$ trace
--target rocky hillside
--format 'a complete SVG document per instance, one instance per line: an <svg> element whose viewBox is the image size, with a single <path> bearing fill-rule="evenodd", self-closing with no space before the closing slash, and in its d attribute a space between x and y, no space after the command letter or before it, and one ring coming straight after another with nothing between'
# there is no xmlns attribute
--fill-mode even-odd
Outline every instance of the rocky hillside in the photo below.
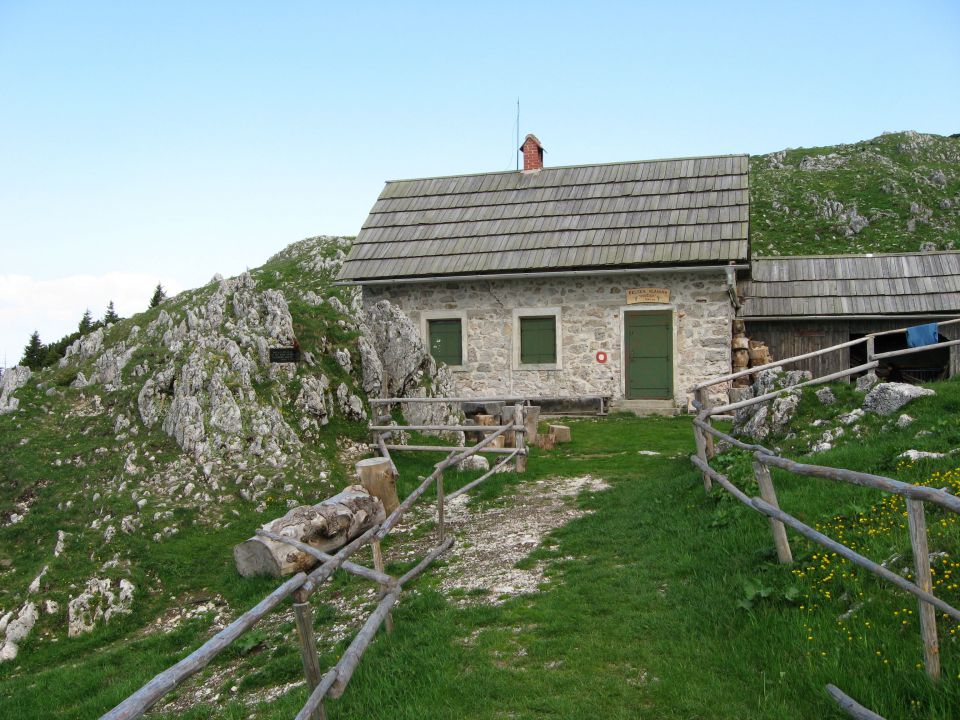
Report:
<svg viewBox="0 0 960 720"><path fill-rule="evenodd" d="M365 450L366 395L384 390L397 395L443 391L446 381L422 346L411 322L386 303L365 315L353 290L331 286L351 240L324 236L294 244L257 269L230 280L215 276L207 285L165 301L156 309L92 332L73 344L59 365L34 373L22 368L7 372L0 388L0 679L17 677L151 634L150 629L169 632L192 617L206 630L213 617L227 617L264 591L256 581L239 584L232 567L231 546L259 525L297 505L316 502L340 489L352 476L352 461ZM300 363L269 363L269 348L298 344L302 352Z"/></svg>
<svg viewBox="0 0 960 720"><path fill-rule="evenodd" d="M751 158L751 226L752 252L756 255L789 255L910 251L960 248L960 136L945 137L908 131L888 134L854 144L815 148L790 149Z"/></svg>

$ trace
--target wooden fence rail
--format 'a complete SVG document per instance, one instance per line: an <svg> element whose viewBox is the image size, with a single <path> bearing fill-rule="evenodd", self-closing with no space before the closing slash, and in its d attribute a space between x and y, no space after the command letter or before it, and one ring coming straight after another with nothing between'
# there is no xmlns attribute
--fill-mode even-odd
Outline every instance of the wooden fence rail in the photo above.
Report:
<svg viewBox="0 0 960 720"><path fill-rule="evenodd" d="M522 472L527 452L524 440L523 410L522 401L514 406L514 424L495 426L470 426L469 430L490 433L473 446L448 448L429 446L432 451L450 452L448 457L436 465L434 472L420 483L383 522L367 530L331 555L298 540L260 529L256 534L291 546L317 559L320 564L309 573L301 572L288 579L257 604L182 660L158 674L142 687L102 716L100 720L133 720L142 716L165 695L205 667L220 653L288 598L292 598L304 673L310 694L297 716L297 720L325 720L325 698L339 698L346 689L364 653L381 626L392 631L391 611L405 587L453 545L453 537L446 534L444 511L443 471L480 452L505 451L506 458L467 487L475 487L513 458L518 472ZM378 584L381 592L379 602L336 665L322 676L313 628L313 614L309 598L338 569ZM397 579L385 572L381 543L404 515L433 483L437 486L438 510L438 543L408 572ZM464 429L460 426L374 426L379 450L390 462L394 475L396 470L381 432L409 429L456 431ZM366 545L372 546L374 569L348 560L350 556ZM515 433L517 447L511 449L489 448L491 443L508 431ZM400 400L437 402L439 398ZM462 488L451 496L462 494L468 488Z"/></svg>
<svg viewBox="0 0 960 720"><path fill-rule="evenodd" d="M787 527L918 598L921 635L926 673L932 680L939 680L941 673L936 623L936 610L960 622L960 611L934 595L930 565L924 502L932 503L960 515L960 499L943 488L916 486L883 476L844 469L801 463L780 456L776 452L761 445L744 442L714 427L711 420L714 416L772 400L801 388L837 380L878 367L878 360L927 350L960 345L960 340L945 341L917 348L909 348L877 354L873 351L875 337L907 330L903 328L869 335L862 338L754 368L717 377L694 387L694 406L698 412L692 423L697 452L690 457L691 464L701 472L706 492L710 492L714 481L746 506L767 517L780 563L792 563ZM914 562L916 584L809 526L780 508L770 473L770 466L798 475L848 483L902 496L906 499L909 533ZM802 360L844 350L864 342L867 348L867 362L856 367L809 380L792 386L741 401L714 406L710 403L707 392L711 388L766 369L788 366ZM714 438L753 453L755 477L762 497L750 497L710 466ZM828 691L853 717L874 718L880 717L861 706L833 686L828 686ZM960 322L958 318L941 324Z"/></svg>

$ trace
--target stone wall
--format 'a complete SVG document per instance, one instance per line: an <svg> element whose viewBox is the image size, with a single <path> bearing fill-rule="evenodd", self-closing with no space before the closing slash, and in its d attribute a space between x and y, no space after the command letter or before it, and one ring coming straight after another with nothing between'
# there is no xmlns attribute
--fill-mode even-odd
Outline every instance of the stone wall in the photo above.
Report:
<svg viewBox="0 0 960 720"><path fill-rule="evenodd" d="M622 310L626 305L626 290L635 287L669 287L674 320L674 399L679 407L686 408L691 386L708 378L730 372L731 321L735 315L727 294L723 268L713 272L646 274L522 280L487 280L423 284L365 285L362 298L367 306L385 298L400 307L420 328L422 311L448 311L465 314L466 354L464 367L451 369L456 392L470 396L512 394L554 396L607 394L617 400L623 397L621 366ZM514 308L561 307L561 370L532 370L514 366L513 343L513 313ZM602 350L609 354L606 364L597 363L596 352ZM663 308L667 306L633 305L629 309Z"/></svg>

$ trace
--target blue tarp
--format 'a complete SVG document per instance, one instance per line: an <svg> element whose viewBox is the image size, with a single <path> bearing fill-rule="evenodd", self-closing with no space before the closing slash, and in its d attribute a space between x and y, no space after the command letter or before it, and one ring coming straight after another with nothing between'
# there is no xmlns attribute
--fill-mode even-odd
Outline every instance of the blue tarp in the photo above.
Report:
<svg viewBox="0 0 960 720"><path fill-rule="evenodd" d="M907 345L912 348L924 346L937 343L939 338L937 322L928 324L910 327L906 329Z"/></svg>

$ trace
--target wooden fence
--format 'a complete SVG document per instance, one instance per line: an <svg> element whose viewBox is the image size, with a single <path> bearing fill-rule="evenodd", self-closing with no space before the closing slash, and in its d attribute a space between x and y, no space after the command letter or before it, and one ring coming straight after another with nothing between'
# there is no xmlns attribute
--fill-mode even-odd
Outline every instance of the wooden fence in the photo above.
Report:
<svg viewBox="0 0 960 720"><path fill-rule="evenodd" d="M701 472L705 490L710 493L714 481L745 505L768 518L774 545L780 563L791 564L793 560L786 528L791 529L918 598L920 626L926 672L933 681L939 680L941 673L935 609L959 621L960 611L933 594L924 504L928 502L960 514L960 499L943 489L906 484L891 478L844 469L794 462L759 444L746 443L712 426L711 418L754 405L771 401L800 388L839 380L876 368L881 359L960 344L958 340L876 354L874 350L874 339L881 335L904 332L903 328L871 334L859 339L715 378L694 387L694 406L698 413L692 422L697 452L689 460ZM907 507L909 535L912 549L916 582L912 582L809 526L780 508L770 471L771 466L797 475L822 478L871 488L905 497ZM713 406L709 398L709 389L728 385L732 380L772 368L782 368L806 359L842 350L862 343L866 345L867 363L744 400ZM760 497L750 497L709 465L715 454L715 440L723 440L735 447L752 452L754 476L759 486ZM853 717L879 717L862 707L833 686L828 686L828 693ZM943 322L939 325L958 323L959 319Z"/></svg>
<svg viewBox="0 0 960 720"><path fill-rule="evenodd" d="M516 470L521 473L525 469L526 450L523 402L515 404L512 424L496 426L468 426L471 431L491 431L484 439L470 447L396 446L403 449L423 448L448 454L382 523L367 530L333 554L328 554L302 542L262 530L256 534L290 545L316 558L320 564L308 573L299 572L284 582L257 604L181 661L163 671L103 716L100 720L129 720L140 717L164 696L207 665L219 654L288 598L292 598L303 669L310 696L296 716L297 720L325 720L324 702L328 698L338 698L343 694L363 655L382 624L391 633L393 625L390 613L405 587L453 544L453 537L446 533L445 501L478 485L511 459L515 459ZM338 662L325 673L321 672L313 623L313 611L309 599L338 569L376 583L380 588L379 602ZM398 578L385 573L381 542L422 495L435 483L438 509L437 543L414 568ZM489 446L508 430L515 434L517 447L507 450L506 459L479 478L448 496L444 495L443 476L445 470L478 453L500 450ZM383 440L384 433L400 430L430 429L441 431L457 431L461 426L374 426L375 439L384 457L390 459L390 447ZM367 568L348 559L368 543L372 549L374 568ZM436 402L434 398L402 398L393 402ZM372 405L385 404L390 401L373 401Z"/></svg>

